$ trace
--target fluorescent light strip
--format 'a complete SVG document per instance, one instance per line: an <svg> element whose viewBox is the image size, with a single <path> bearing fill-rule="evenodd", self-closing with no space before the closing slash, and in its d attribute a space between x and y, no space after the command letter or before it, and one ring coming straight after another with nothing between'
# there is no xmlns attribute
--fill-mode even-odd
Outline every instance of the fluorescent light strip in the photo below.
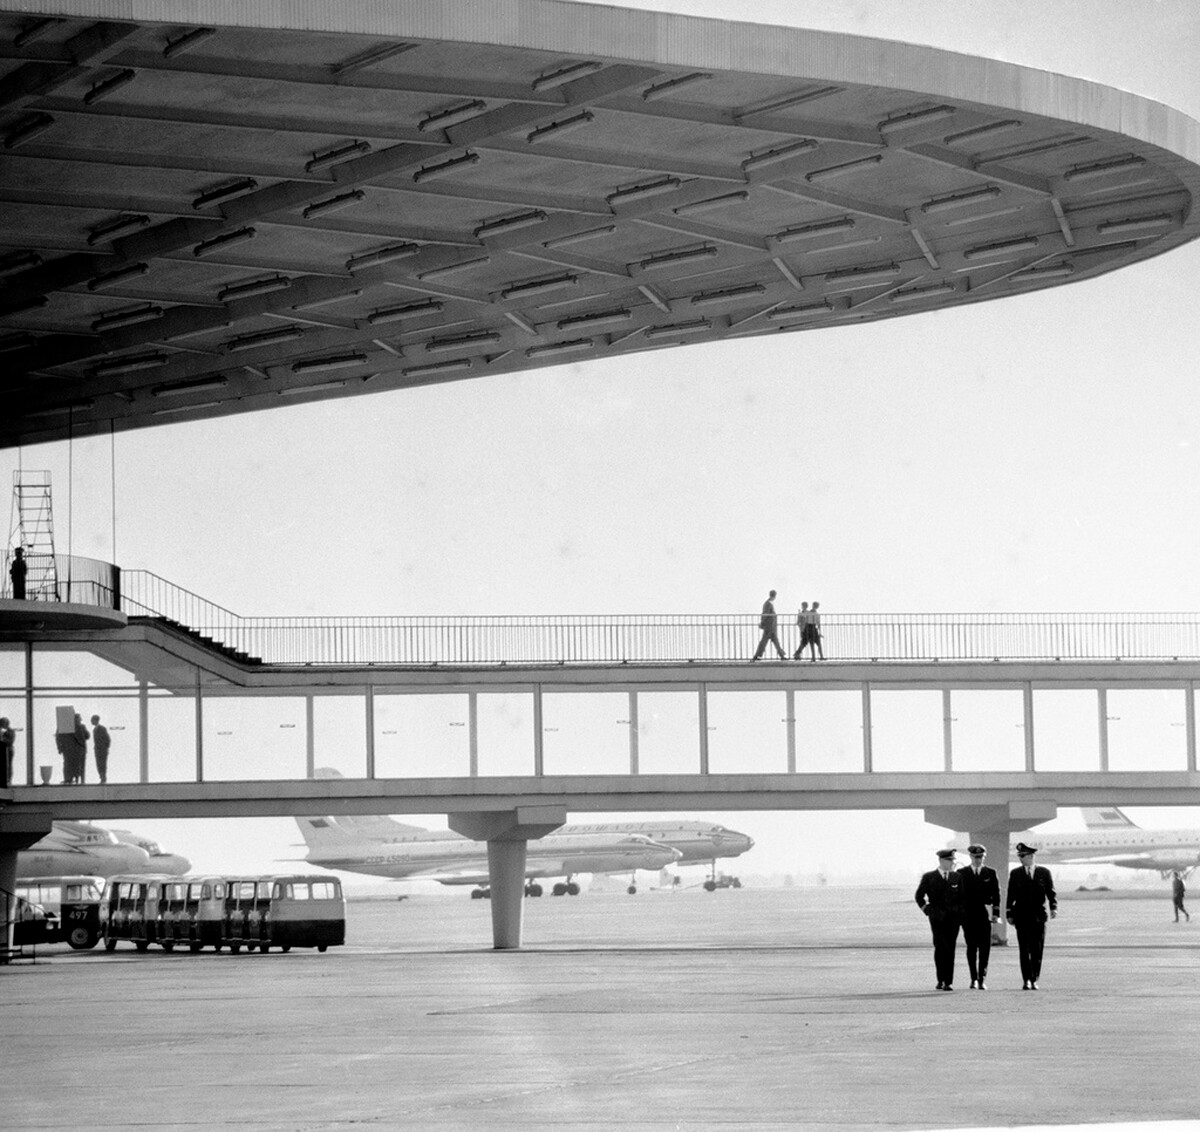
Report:
<svg viewBox="0 0 1200 1132"><path fill-rule="evenodd" d="M225 377L217 376L192 381L158 386L151 390L151 396L156 397L168 397L181 396L199 392L204 392L224 388L229 384Z"/></svg>
<svg viewBox="0 0 1200 1132"><path fill-rule="evenodd" d="M1017 120L1003 120L985 124L948 135L943 138L944 144L952 145L987 137L1019 127L1022 123Z"/></svg>
<svg viewBox="0 0 1200 1132"><path fill-rule="evenodd" d="M1064 181L1082 181L1133 170L1146 164L1145 158L1134 155L1130 155L1119 159L1073 167L1064 173Z"/></svg>
<svg viewBox="0 0 1200 1132"><path fill-rule="evenodd" d="M371 144L364 140L356 140L344 146L319 153L314 153L313 157L305 164L305 172L311 172L338 163L356 155L371 151Z"/></svg>
<svg viewBox="0 0 1200 1132"><path fill-rule="evenodd" d="M477 99L429 115L418 123L418 130L422 132L430 130L443 130L468 120L477 116L486 110L486 102Z"/></svg>
<svg viewBox="0 0 1200 1132"><path fill-rule="evenodd" d="M744 297L762 294L766 289L764 285L759 283L733 287L716 291L699 293L691 298L691 303L697 306L714 305Z"/></svg>
<svg viewBox="0 0 1200 1132"><path fill-rule="evenodd" d="M483 256L430 269L418 274L417 278L422 280L438 278L481 265L487 265L490 261L490 256Z"/></svg>
<svg viewBox="0 0 1200 1132"><path fill-rule="evenodd" d="M159 367L165 365L169 359L165 354L151 354L134 356L99 365L93 371L94 375L99 377Z"/></svg>
<svg viewBox="0 0 1200 1132"><path fill-rule="evenodd" d="M1013 274L1009 277L1009 281L1018 283L1035 282L1044 279L1062 278L1074 274L1074 267L1070 264L1061 264L1050 267L1024 270Z"/></svg>
<svg viewBox="0 0 1200 1132"><path fill-rule="evenodd" d="M593 339L588 338L565 342L531 347L526 350L526 356L530 358L548 356L560 354L582 352L593 349L595 345Z"/></svg>
<svg viewBox="0 0 1200 1132"><path fill-rule="evenodd" d="M679 178L669 176L655 182L645 183L619 188L605 198L607 203L611 206L666 193L677 191L682 183Z"/></svg>
<svg viewBox="0 0 1200 1132"><path fill-rule="evenodd" d="M568 273L562 275L509 285L501 291L501 297L505 299L522 298L549 292L569 286L575 286L578 282L578 275Z"/></svg>
<svg viewBox="0 0 1200 1132"><path fill-rule="evenodd" d="M637 264L642 270L652 270L657 268L674 266L683 263L695 261L716 255L718 250L715 246L706 245L702 247L658 254L644 259Z"/></svg>
<svg viewBox="0 0 1200 1132"><path fill-rule="evenodd" d="M593 326L611 323L629 321L632 317L632 311L628 308L620 308L606 311L568 317L557 321L557 328L561 330L574 329L586 326Z"/></svg>
<svg viewBox="0 0 1200 1132"><path fill-rule="evenodd" d="M292 372L297 374L304 373L319 372L360 366L366 364L368 360L366 355L361 353L354 353L341 355L330 355L318 358L298 361L291 365Z"/></svg>
<svg viewBox="0 0 1200 1132"><path fill-rule="evenodd" d="M251 240L256 237L256 229L252 227L246 227L233 232L217 236L193 246L192 253L194 257L201 257L216 251L225 249Z"/></svg>
<svg viewBox="0 0 1200 1132"><path fill-rule="evenodd" d="M222 184L202 193L193 200L193 209L200 209L232 196L256 189L259 183L254 179L247 177Z"/></svg>
<svg viewBox="0 0 1200 1132"><path fill-rule="evenodd" d="M595 117L594 113L588 109L572 117L555 121L532 130L527 136L527 143L532 144L554 137L558 137L591 123Z"/></svg>
<svg viewBox="0 0 1200 1132"><path fill-rule="evenodd" d="M568 65L558 70L540 75L532 81L531 88L536 92L551 89L600 70L603 64L595 61L585 61Z"/></svg>
<svg viewBox="0 0 1200 1132"><path fill-rule="evenodd" d="M433 339L425 343L426 352L438 352L498 343L502 340L499 332L489 331L448 338Z"/></svg>
<svg viewBox="0 0 1200 1132"><path fill-rule="evenodd" d="M830 281L856 281L894 276L901 271L899 264L893 263L871 265L862 267L839 269L825 273L825 280Z"/></svg>
<svg viewBox="0 0 1200 1132"><path fill-rule="evenodd" d="M54 125L55 120L50 114L40 113L33 116L5 136L4 143L5 148L12 149L44 133Z"/></svg>
<svg viewBox="0 0 1200 1132"><path fill-rule="evenodd" d="M955 108L945 105L922 110L916 111L888 118L878 123L877 127L880 133L887 134L897 130L925 124L952 116L957 112Z"/></svg>
<svg viewBox="0 0 1200 1132"><path fill-rule="evenodd" d="M943 294L953 293L956 289L952 283L941 283L928 286L896 291L890 297L891 303L901 303L917 301Z"/></svg>
<svg viewBox="0 0 1200 1132"><path fill-rule="evenodd" d="M83 102L89 106L93 103L132 82L138 76L134 69L124 69L111 77L101 82L94 84L83 97Z"/></svg>
<svg viewBox="0 0 1200 1132"><path fill-rule="evenodd" d="M1111 221L1100 224L1096 230L1101 234L1115 234L1141 230L1149 228L1155 228L1171 226L1175 224L1175 216L1171 214L1160 214L1152 216Z"/></svg>
<svg viewBox="0 0 1200 1132"><path fill-rule="evenodd" d="M236 299L242 299L256 296L291 287L291 278L282 276L273 276L249 281L245 283L227 286L218 292L218 301L223 302Z"/></svg>
<svg viewBox="0 0 1200 1132"><path fill-rule="evenodd" d="M345 387L346 380L332 380L308 385L286 387L278 391L280 396L293 396Z"/></svg>
<svg viewBox="0 0 1200 1132"><path fill-rule="evenodd" d="M833 233L850 230L855 227L855 220L849 217L839 219L813 223L786 230L777 234L774 238L777 243L787 243L816 238L822 236Z"/></svg>
<svg viewBox="0 0 1200 1132"><path fill-rule="evenodd" d="M552 249L582 242L613 233L616 229L616 225L610 224L555 238L543 242L542 246L547 249Z"/></svg>
<svg viewBox="0 0 1200 1132"><path fill-rule="evenodd" d="M963 254L965 259L971 260L1032 249L1038 246L1038 237L1030 236L1017 239L976 246L965 250Z"/></svg>
<svg viewBox="0 0 1200 1132"><path fill-rule="evenodd" d="M779 321L794 318L810 317L832 311L834 306L825 300L819 302L808 304L780 307L768 312L765 317L769 320Z"/></svg>
<svg viewBox="0 0 1200 1132"><path fill-rule="evenodd" d="M685 216L698 214L729 206L746 202L749 198L749 191L741 190L716 197L679 206L672 210L677 216Z"/></svg>
<svg viewBox="0 0 1200 1132"><path fill-rule="evenodd" d="M146 263L138 263L129 267L98 276L90 280L87 285L90 292L119 284L146 274L149 269Z"/></svg>
<svg viewBox="0 0 1200 1132"><path fill-rule="evenodd" d="M152 410L152 415L159 416L194 412L205 409L220 407L221 402L215 401L210 401L192 405L182 405Z"/></svg>
<svg viewBox="0 0 1200 1132"><path fill-rule="evenodd" d="M663 338L703 333L711 329L712 325L711 321L707 319L700 319L666 326L648 328L645 332L645 338L652 340Z"/></svg>
<svg viewBox="0 0 1200 1132"><path fill-rule="evenodd" d="M480 161L480 155L474 151L469 151L461 156L433 165L420 167L413 175L414 182L419 183L455 172L462 168L472 166Z"/></svg>
<svg viewBox="0 0 1200 1132"><path fill-rule="evenodd" d="M240 336L229 341L224 345L228 352L237 352L261 347L298 339L303 337L304 331L299 327L289 327L260 333Z"/></svg>
<svg viewBox="0 0 1200 1132"><path fill-rule="evenodd" d="M817 142L810 139L768 150L757 154L753 153L740 163L744 173L748 173L769 165L782 161L817 148Z"/></svg>
<svg viewBox="0 0 1200 1132"><path fill-rule="evenodd" d="M155 320L162 317L164 308L148 305L142 307L113 312L102 315L92 322L92 330L96 333Z"/></svg>
<svg viewBox="0 0 1200 1132"><path fill-rule="evenodd" d="M412 43L402 42L382 45L367 50L344 61L333 65L330 69L335 75L340 75L382 62L413 49L416 45Z"/></svg>
<svg viewBox="0 0 1200 1132"><path fill-rule="evenodd" d="M810 172L806 176L806 180L813 184L861 171L882 162L883 157L880 153L868 157Z"/></svg>
<svg viewBox="0 0 1200 1132"><path fill-rule="evenodd" d="M121 217L106 224L98 226L89 233L87 240L88 246L93 246L98 243L141 228L150 225L150 217L146 215L131 215Z"/></svg>
<svg viewBox="0 0 1200 1132"><path fill-rule="evenodd" d="M444 308L444 304L436 300L428 300L396 307L378 309L367 316L367 323L373 326L428 314L440 313Z"/></svg>
<svg viewBox="0 0 1200 1132"><path fill-rule="evenodd" d="M949 211L968 206L981 201L998 198L1001 194L1001 190L995 186L988 186L975 190L951 195L932 198L921 205L921 211L928 215Z"/></svg>
<svg viewBox="0 0 1200 1132"><path fill-rule="evenodd" d="M700 72L695 72L648 87L642 93L643 101L652 101L675 93L681 89L699 82L709 80L714 76L710 73Z"/></svg>
<svg viewBox="0 0 1200 1132"><path fill-rule="evenodd" d="M356 189L309 205L302 210L302 217L306 219L344 209L365 199L366 193L360 189Z"/></svg>
<svg viewBox="0 0 1200 1132"><path fill-rule="evenodd" d="M479 239L544 223L548 218L548 214L539 209L519 214L486 221L478 225L473 231L474 238Z"/></svg>
<svg viewBox="0 0 1200 1132"><path fill-rule="evenodd" d="M408 243L395 245L350 257L346 262L346 269L351 272L361 269L377 266L400 259L414 256L421 250L419 245Z"/></svg>
<svg viewBox="0 0 1200 1132"><path fill-rule="evenodd" d="M770 102L749 107L735 113L734 118L743 119L751 116L778 111L839 92L842 88L834 86L828 86L811 91L786 97Z"/></svg>
<svg viewBox="0 0 1200 1132"><path fill-rule="evenodd" d="M473 368L473 359L467 358L428 364L406 368L401 371L404 376L422 376L426 374L457 371Z"/></svg>

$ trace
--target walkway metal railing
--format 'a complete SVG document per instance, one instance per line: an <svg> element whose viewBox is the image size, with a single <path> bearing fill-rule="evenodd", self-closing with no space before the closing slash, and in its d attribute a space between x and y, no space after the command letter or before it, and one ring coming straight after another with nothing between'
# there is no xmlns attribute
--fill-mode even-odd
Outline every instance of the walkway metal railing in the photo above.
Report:
<svg viewBox="0 0 1200 1132"><path fill-rule="evenodd" d="M703 614L469 616L244 617L145 570L122 570L97 560L59 556L58 573L66 590L59 599L123 609L127 614L167 620L230 651L281 665L441 665L675 663L749 660L759 639L759 613ZM825 658L844 661L1179 660L1200 659L1200 614L1192 613L832 613L821 616ZM794 614L780 613L779 636L790 657L800 640Z"/></svg>
<svg viewBox="0 0 1200 1132"><path fill-rule="evenodd" d="M119 567L101 560L66 554L44 555L32 554L27 556L27 600L84 604L116 609L121 607L121 572ZM0 555L0 598L12 599L10 571L12 556L11 550L5 550ZM48 591L46 583L38 579L56 579Z"/></svg>

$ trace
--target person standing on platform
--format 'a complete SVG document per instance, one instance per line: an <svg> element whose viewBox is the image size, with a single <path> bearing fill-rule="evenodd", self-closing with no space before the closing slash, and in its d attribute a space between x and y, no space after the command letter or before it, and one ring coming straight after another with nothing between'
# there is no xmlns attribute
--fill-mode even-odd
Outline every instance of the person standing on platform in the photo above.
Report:
<svg viewBox="0 0 1200 1132"><path fill-rule="evenodd" d="M90 732L84 723L80 714L76 713L74 731L70 747L72 754L71 776L70 781L77 784L84 784L86 779L87 744L90 737Z"/></svg>
<svg viewBox="0 0 1200 1132"><path fill-rule="evenodd" d="M0 787L9 787L14 784L13 773L15 746L15 734L7 717L0 717Z"/></svg>
<svg viewBox="0 0 1200 1132"><path fill-rule="evenodd" d="M985 865L986 849L982 844L970 844L967 849L971 863L958 870L963 886L963 934L972 989L985 990L992 939L992 925L1000 920L1000 892L998 876L995 870Z"/></svg>
<svg viewBox="0 0 1200 1132"><path fill-rule="evenodd" d="M752 659L756 661L763 657L768 642L773 644L780 659L786 659L786 655L778 639L777 630L777 617L774 605L776 592L773 588L769 593L768 599L764 602L760 619L760 627L762 635L756 651Z"/></svg>
<svg viewBox="0 0 1200 1132"><path fill-rule="evenodd" d="M820 624L819 602L813 601L809 615L809 641L812 661L816 661L818 653L821 660L824 660L822 636Z"/></svg>
<svg viewBox="0 0 1200 1132"><path fill-rule="evenodd" d="M963 910L963 885L961 875L954 870L955 849L938 850L938 868L922 875L915 897L916 903L929 919L933 940L937 984L936 989L940 991L952 991L956 948Z"/></svg>
<svg viewBox="0 0 1200 1132"><path fill-rule="evenodd" d="M810 618L807 600L805 601L798 612L796 622L800 632L799 639L799 645L792 656L794 660L801 660L803 651L808 641Z"/></svg>
<svg viewBox="0 0 1200 1132"><path fill-rule="evenodd" d="M1175 914L1175 922L1179 922L1180 912L1184 915L1185 919L1190 922L1190 915L1184 906L1184 900L1186 889L1184 881L1179 871L1174 871L1172 881L1173 902ZM6 721L0 721L1 725Z"/></svg>
<svg viewBox="0 0 1200 1132"><path fill-rule="evenodd" d="M27 563L24 557L23 547L17 546L14 550L9 572L10 574L13 600L25 600L26 590Z"/></svg>
<svg viewBox="0 0 1200 1132"><path fill-rule="evenodd" d="M93 748L95 761L100 784L106 783L108 755L111 744L111 739L107 728L101 723L98 715L91 716Z"/></svg>
<svg viewBox="0 0 1200 1132"><path fill-rule="evenodd" d="M1011 871L1008 884L1006 911L1007 922L1016 927L1020 963L1024 990L1038 990L1047 920L1057 918L1057 899L1051 872L1043 866L1035 866L1034 859L1037 849L1022 842L1015 847L1020 864Z"/></svg>

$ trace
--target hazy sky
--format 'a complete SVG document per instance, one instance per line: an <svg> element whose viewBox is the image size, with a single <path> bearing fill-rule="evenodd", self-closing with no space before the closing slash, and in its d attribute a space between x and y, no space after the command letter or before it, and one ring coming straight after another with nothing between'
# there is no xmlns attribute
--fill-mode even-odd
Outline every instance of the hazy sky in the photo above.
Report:
<svg viewBox="0 0 1200 1132"><path fill-rule="evenodd" d="M817 597L826 611L1117 611L1200 610L1200 444L1194 384L1199 245L1195 244L1099 279L995 302L848 328L690 347L118 435L113 453L107 438L0 452L0 476L18 467L53 470L59 549L152 570L243 615L360 614L730 612L754 610L773 586L785 610ZM645 7L902 39L1084 77L1160 100L1200 119L1200 10L1192 0L976 0L814 0L666 1ZM830 869L883 836L916 868L944 836L914 815L728 815L761 843L743 871ZM232 856L286 856L295 828L283 819L249 824L140 823L208 868L234 867ZM1151 824L1200 824L1193 812L1133 811Z"/></svg>

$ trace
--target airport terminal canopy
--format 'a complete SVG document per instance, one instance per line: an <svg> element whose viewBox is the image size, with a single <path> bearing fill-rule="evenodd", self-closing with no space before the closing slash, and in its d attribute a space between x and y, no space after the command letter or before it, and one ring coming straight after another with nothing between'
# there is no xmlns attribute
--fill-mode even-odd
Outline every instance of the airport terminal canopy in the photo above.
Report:
<svg viewBox="0 0 1200 1132"><path fill-rule="evenodd" d="M1197 236L1193 199L1200 185L1200 125L1168 107L1093 83L943 51L851 36L542 0L298 0L203 4L188 0L0 0L0 445L8 446L426 384L711 340L830 328L1015 294L1091 277L1163 252Z"/></svg>

